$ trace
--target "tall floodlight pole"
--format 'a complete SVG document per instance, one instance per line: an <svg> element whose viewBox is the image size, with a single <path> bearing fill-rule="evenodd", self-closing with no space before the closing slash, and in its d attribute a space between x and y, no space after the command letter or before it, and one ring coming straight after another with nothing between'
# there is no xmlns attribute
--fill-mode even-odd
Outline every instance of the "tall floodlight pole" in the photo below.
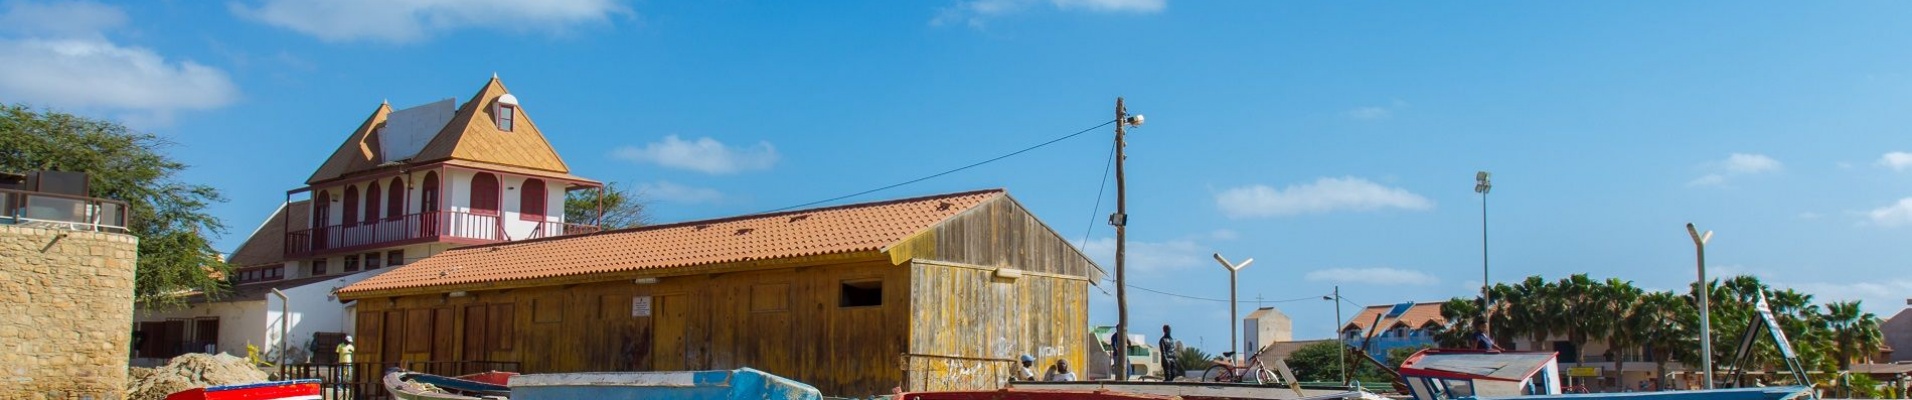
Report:
<svg viewBox="0 0 1912 400"><path fill-rule="evenodd" d="M1347 385L1348 381L1346 365L1346 354L1347 352L1345 336L1340 333L1342 325L1341 302L1338 285L1336 285L1332 296L1323 296L1324 300L1334 301L1336 315L1335 330L1337 341L1340 346L1337 352L1339 358L1338 363L1339 374L1342 378L1343 387Z"/></svg>
<svg viewBox="0 0 1912 400"><path fill-rule="evenodd" d="M1686 227L1696 247L1696 253L1699 284L1699 297L1698 301L1700 326L1701 333L1700 340L1702 357L1701 362L1705 381L1704 385L1706 389L1714 389L1714 383L1712 362L1709 305L1710 290L1708 281L1706 277L1704 251L1706 244L1713 235L1713 231L1699 232L1692 223L1688 223Z"/></svg>
<svg viewBox="0 0 1912 400"><path fill-rule="evenodd" d="M1125 234L1126 218L1126 192L1124 166L1125 162L1125 128L1131 126L1140 126L1143 122L1143 115L1127 115L1122 98L1116 100L1115 118L1116 124L1114 139L1117 207L1117 211L1109 216L1109 223L1116 228L1116 251L1115 258L1116 270L1117 302L1119 314L1115 337L1111 338L1112 359L1117 361L1114 373L1117 380L1124 381L1128 380L1127 362L1128 316L1126 302L1125 259L1126 238Z"/></svg>
<svg viewBox="0 0 1912 400"><path fill-rule="evenodd" d="M1230 281L1230 313L1229 317L1231 337L1231 350L1234 354L1230 361L1235 362L1234 357L1241 357L1239 346L1238 333L1236 326L1238 314L1237 308L1238 304L1236 297L1237 279L1238 271L1252 263L1253 259L1247 259L1239 264L1233 264L1218 253L1214 253L1213 257L1229 271Z"/></svg>
<svg viewBox="0 0 1912 400"><path fill-rule="evenodd" d="M1492 187L1489 171L1478 171L1476 177L1477 183L1474 190L1481 195L1482 215L1482 252L1483 274L1481 293L1481 320L1484 327L1490 329L1491 304L1489 286L1488 251L1487 196Z"/></svg>

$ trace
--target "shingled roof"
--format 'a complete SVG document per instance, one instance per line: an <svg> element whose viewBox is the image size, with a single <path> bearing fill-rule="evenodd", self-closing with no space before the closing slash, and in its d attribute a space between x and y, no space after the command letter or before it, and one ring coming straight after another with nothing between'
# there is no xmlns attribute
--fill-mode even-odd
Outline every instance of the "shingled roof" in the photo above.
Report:
<svg viewBox="0 0 1912 400"><path fill-rule="evenodd" d="M417 154L409 157L412 164L457 160L530 170L567 178L569 169L529 117L523 106L514 107L514 131L506 132L498 129L493 106L497 99L510 93L495 75L474 95L457 109L450 120ZM381 105L307 180L308 185L376 169L389 162L404 160L386 160L379 148L378 131L392 111L388 105Z"/></svg>
<svg viewBox="0 0 1912 400"><path fill-rule="evenodd" d="M341 296L402 289L537 279L823 255L878 253L950 218L988 202L1007 198L1005 190L991 189L831 207L659 225L583 235L523 241L452 249L340 289Z"/></svg>
<svg viewBox="0 0 1912 400"><path fill-rule="evenodd" d="M1441 314L1443 302L1426 302L1413 304L1396 322L1387 322L1389 327L1399 324L1403 324L1411 329L1417 329L1431 324L1445 324L1446 320ZM1358 329L1364 333L1370 329L1375 317L1384 313L1391 309L1393 304L1368 306L1359 312L1343 325L1341 331L1346 332L1352 329Z"/></svg>
<svg viewBox="0 0 1912 400"><path fill-rule="evenodd" d="M265 220L256 231L232 253L227 262L234 267L247 267L280 263L284 262L285 227L288 220L294 223L302 223L309 218L310 203L309 199L284 204Z"/></svg>

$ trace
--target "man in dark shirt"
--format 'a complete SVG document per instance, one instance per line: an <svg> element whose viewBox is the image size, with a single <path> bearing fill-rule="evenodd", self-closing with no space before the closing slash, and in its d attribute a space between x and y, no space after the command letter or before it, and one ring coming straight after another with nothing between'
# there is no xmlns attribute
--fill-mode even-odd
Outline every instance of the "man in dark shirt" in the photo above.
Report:
<svg viewBox="0 0 1912 400"><path fill-rule="evenodd" d="M1184 376L1186 374L1179 361L1179 349L1177 345L1177 341L1171 336L1171 327L1165 324L1163 327L1163 333L1161 338L1158 343L1158 350L1161 354L1161 367L1164 373L1163 381L1173 381L1175 378Z"/></svg>
<svg viewBox="0 0 1912 400"><path fill-rule="evenodd" d="M1486 321L1478 320L1474 322L1475 333L1473 339L1476 349L1491 351L1502 351L1491 337Z"/></svg>

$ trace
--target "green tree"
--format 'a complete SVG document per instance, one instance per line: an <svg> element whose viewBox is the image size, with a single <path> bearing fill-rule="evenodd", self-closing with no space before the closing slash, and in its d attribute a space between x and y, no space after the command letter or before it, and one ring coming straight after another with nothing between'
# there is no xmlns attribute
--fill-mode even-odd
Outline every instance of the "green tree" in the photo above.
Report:
<svg viewBox="0 0 1912 400"><path fill-rule="evenodd" d="M1645 322L1633 317L1634 313L1642 311L1639 306L1645 292L1631 283L1617 278L1610 278L1598 286L1598 300L1595 304L1601 314L1608 322L1602 325L1603 331L1599 333L1605 337L1609 350L1610 361L1614 363L1614 371L1623 371L1624 350L1637 348L1645 339L1645 334L1642 329L1629 323Z"/></svg>
<svg viewBox="0 0 1912 400"><path fill-rule="evenodd" d="M1861 302L1857 301L1837 302L1828 304L1826 317L1827 327L1834 336L1836 345L1834 352L1837 356L1839 370L1847 370L1855 360L1868 360L1882 348L1882 336L1879 319L1872 313L1861 311Z"/></svg>
<svg viewBox="0 0 1912 400"><path fill-rule="evenodd" d="M1341 364L1343 355L1339 353L1348 349L1336 341L1326 340L1303 346L1290 354L1286 361L1294 371L1298 380L1312 382L1341 382ZM1393 378L1367 361L1360 360L1356 354L1347 352L1345 361L1348 369L1354 373L1353 380L1365 382L1387 382Z"/></svg>
<svg viewBox="0 0 1912 400"><path fill-rule="evenodd" d="M1636 344L1642 346L1652 358L1656 369L1656 377L1666 377L1666 364L1677 359L1689 365L1697 352L1694 332L1698 329L1690 321L1697 321L1696 310L1686 298L1667 291L1645 293L1636 304L1634 309L1621 324L1636 337Z"/></svg>
<svg viewBox="0 0 1912 400"><path fill-rule="evenodd" d="M567 192L565 202L565 217L567 222L581 224L590 224L595 221L606 230L636 227L650 224L650 215L641 192L636 193L621 189L614 183L605 185L603 190L602 207L602 221L598 219L600 206L598 194L599 189L586 189Z"/></svg>
<svg viewBox="0 0 1912 400"><path fill-rule="evenodd" d="M1184 345L1177 354L1178 360L1183 366L1183 368L1189 371L1200 371L1204 370L1213 364L1213 359L1215 356L1196 347Z"/></svg>
<svg viewBox="0 0 1912 400"><path fill-rule="evenodd" d="M230 272L211 245L211 238L224 232L222 223L204 210L210 203L225 201L213 187L177 181L176 174L187 166L160 153L170 143L155 135L134 131L118 123L53 111L36 111L21 105L0 105L0 171L82 171L88 173L92 196L129 202L129 232L139 238L134 293L141 306L151 307L183 304L185 298L174 294L196 289L215 296L223 291L223 282L212 277Z"/></svg>

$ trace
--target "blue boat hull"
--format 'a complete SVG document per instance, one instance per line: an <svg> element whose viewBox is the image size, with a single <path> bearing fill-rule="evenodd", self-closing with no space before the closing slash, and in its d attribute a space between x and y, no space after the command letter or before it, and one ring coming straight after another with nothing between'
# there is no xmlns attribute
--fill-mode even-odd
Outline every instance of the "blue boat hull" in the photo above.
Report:
<svg viewBox="0 0 1912 400"><path fill-rule="evenodd" d="M1777 386L1769 387L1699 390L1607 393L1572 394L1495 397L1483 397L1482 400L1649 400L1788 400L1813 398L1811 388L1803 386Z"/></svg>
<svg viewBox="0 0 1912 400"><path fill-rule="evenodd" d="M672 400L821 400L821 395L815 388L805 384L752 369L744 368L732 371L577 373L517 375L509 380L511 400L623 400L627 399Z"/></svg>

